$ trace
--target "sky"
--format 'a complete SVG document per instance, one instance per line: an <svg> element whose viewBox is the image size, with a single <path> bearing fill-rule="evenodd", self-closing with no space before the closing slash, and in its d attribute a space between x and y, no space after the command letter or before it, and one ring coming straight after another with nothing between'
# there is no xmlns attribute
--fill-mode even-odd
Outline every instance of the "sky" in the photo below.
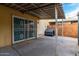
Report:
<svg viewBox="0 0 79 59"><path fill-rule="evenodd" d="M79 10L79 3L66 3L62 5L64 6L63 7L66 19L67 18L69 18L73 20L77 19L77 15Z"/></svg>

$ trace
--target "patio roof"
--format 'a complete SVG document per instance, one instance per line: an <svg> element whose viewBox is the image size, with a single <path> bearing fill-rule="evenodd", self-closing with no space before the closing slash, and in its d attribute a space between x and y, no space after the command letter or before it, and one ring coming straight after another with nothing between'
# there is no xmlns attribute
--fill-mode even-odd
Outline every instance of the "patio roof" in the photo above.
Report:
<svg viewBox="0 0 79 59"><path fill-rule="evenodd" d="M55 19L55 6L56 4L58 15L58 19L64 19L65 18L64 13L62 6L62 4L58 3L5 3L1 5L4 5L13 9L15 9L23 13L27 13L38 17L42 19Z"/></svg>

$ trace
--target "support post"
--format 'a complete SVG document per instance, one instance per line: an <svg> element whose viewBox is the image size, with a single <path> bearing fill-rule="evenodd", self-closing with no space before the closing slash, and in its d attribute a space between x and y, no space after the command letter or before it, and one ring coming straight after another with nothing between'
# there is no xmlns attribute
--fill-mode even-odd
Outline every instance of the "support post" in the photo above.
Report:
<svg viewBox="0 0 79 59"><path fill-rule="evenodd" d="M55 26L56 24L55 30L56 28L55 32L56 38L56 46L55 53L57 57L57 45L58 33L58 21L57 23L58 15L57 10L57 6L55 4L55 19L56 23Z"/></svg>
<svg viewBox="0 0 79 59"><path fill-rule="evenodd" d="M78 47L79 45L79 11L77 17L78 15Z"/></svg>
<svg viewBox="0 0 79 59"><path fill-rule="evenodd" d="M62 37L63 35L63 18L62 20Z"/></svg>
<svg viewBox="0 0 79 59"><path fill-rule="evenodd" d="M78 46L76 46L75 55L75 56L79 56L79 11L77 15L78 17L78 35L77 33L78 39Z"/></svg>
<svg viewBox="0 0 79 59"><path fill-rule="evenodd" d="M56 39L58 36L58 24L57 20L58 16L57 13L57 9L55 5L55 15L56 27L55 26L56 30Z"/></svg>

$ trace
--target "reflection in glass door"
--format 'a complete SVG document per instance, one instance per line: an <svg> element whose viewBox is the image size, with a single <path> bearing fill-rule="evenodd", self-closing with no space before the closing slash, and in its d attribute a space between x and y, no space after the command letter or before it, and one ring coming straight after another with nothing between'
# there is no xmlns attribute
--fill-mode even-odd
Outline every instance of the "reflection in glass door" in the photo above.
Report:
<svg viewBox="0 0 79 59"><path fill-rule="evenodd" d="M14 41L16 41L24 39L24 21L23 20L18 18L14 18Z"/></svg>
<svg viewBox="0 0 79 59"><path fill-rule="evenodd" d="M25 39L29 38L28 34L29 30L28 32L29 28L28 25L29 27L28 22L28 20L25 20L24 27L24 35L25 33L24 37Z"/></svg>
<svg viewBox="0 0 79 59"><path fill-rule="evenodd" d="M34 30L34 22L33 21L29 21L29 37L34 37L34 33L35 35Z"/></svg>

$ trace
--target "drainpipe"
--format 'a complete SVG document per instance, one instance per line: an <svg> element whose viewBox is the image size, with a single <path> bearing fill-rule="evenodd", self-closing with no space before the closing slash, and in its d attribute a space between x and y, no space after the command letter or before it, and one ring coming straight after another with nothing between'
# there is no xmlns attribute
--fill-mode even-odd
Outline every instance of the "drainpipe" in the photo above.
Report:
<svg viewBox="0 0 79 59"><path fill-rule="evenodd" d="M55 52L57 57L57 45L58 33L58 27L57 29L58 25L57 19L58 17L57 12L57 8L55 4L55 19L56 23L55 26L56 24L55 30L56 28L55 32L56 38L56 47Z"/></svg>

